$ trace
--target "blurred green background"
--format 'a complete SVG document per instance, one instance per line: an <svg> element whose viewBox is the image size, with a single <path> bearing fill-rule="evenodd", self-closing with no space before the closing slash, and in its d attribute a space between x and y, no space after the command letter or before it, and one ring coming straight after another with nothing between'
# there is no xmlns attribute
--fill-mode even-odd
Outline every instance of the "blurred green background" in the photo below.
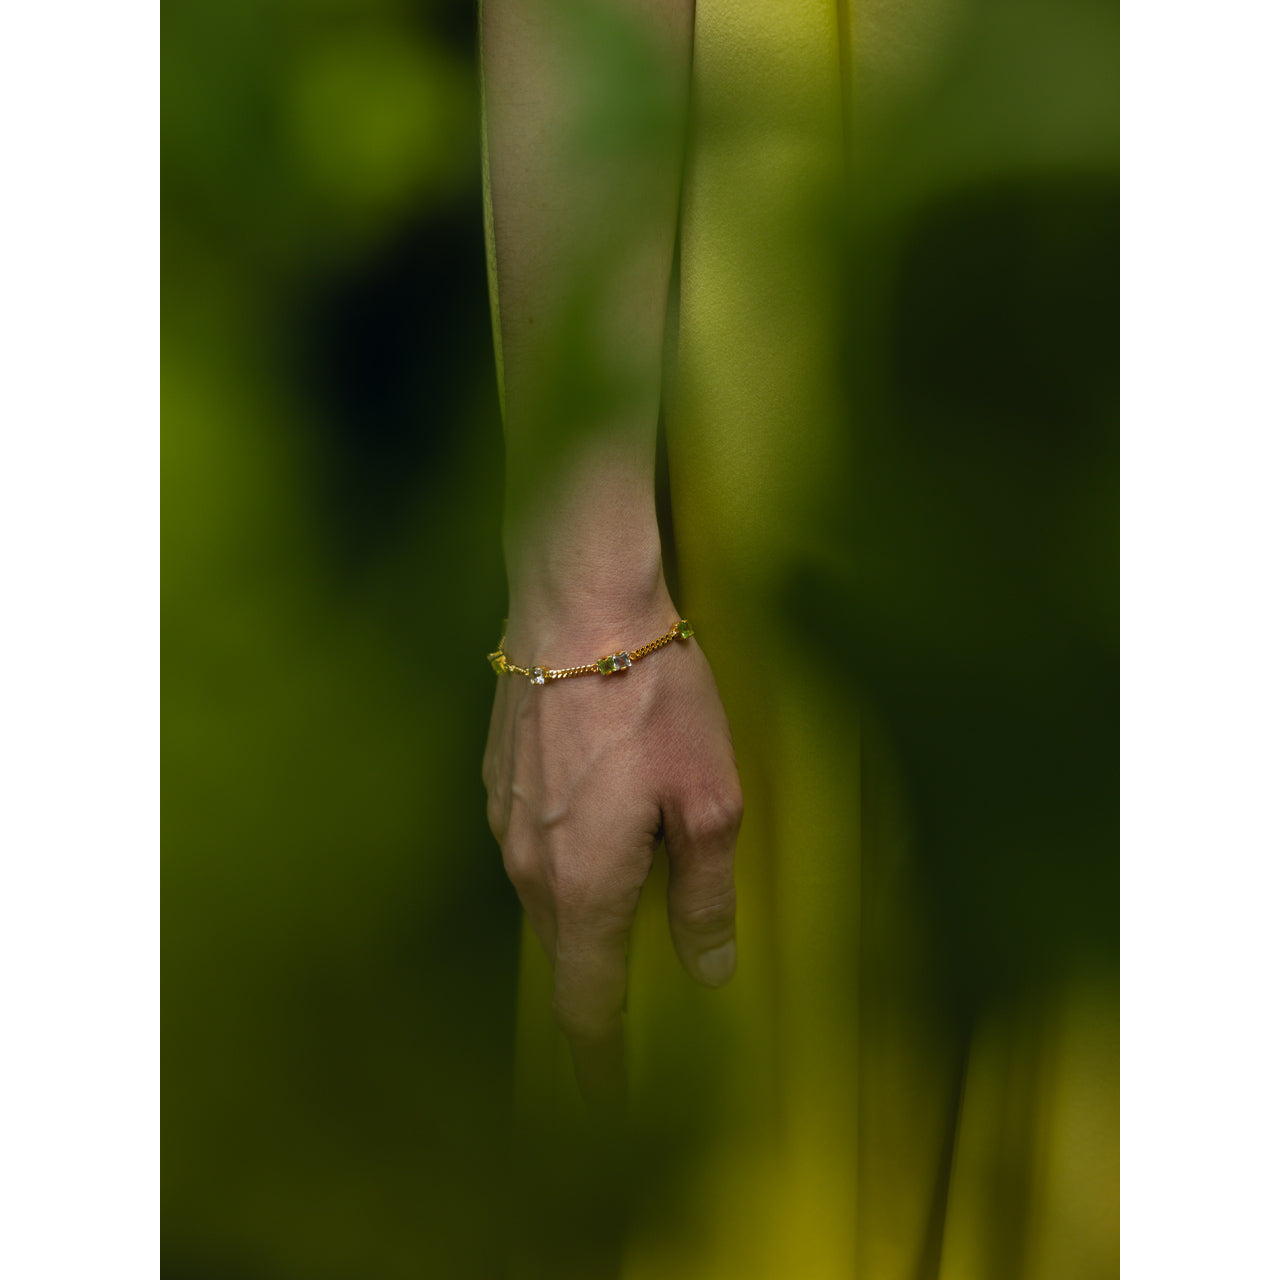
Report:
<svg viewBox="0 0 1280 1280"><path fill-rule="evenodd" d="M491 351L481 213L474 4L322 0L184 0L163 14L163 117L164 1137L164 1274L172 1280L495 1275L500 1253L495 1187L507 1120L518 916L484 817L480 765L494 678L482 656L496 640L506 600L500 553L501 433Z"/></svg>
<svg viewBox="0 0 1280 1280"><path fill-rule="evenodd" d="M485 818L479 771L493 683L484 659L506 605L500 552L501 440L485 286L474 0L190 0L167 7L163 25L164 1272L168 1280L327 1280L501 1275L518 919ZM848 450L839 504L815 511L814 549L777 588L813 661L825 662L835 634L849 675L833 687L872 715L902 774L940 1004L963 1015L1081 964L1116 966L1118 11L1108 0L954 0L946 38L919 73L855 104L853 209L846 221Z"/></svg>
<svg viewBox="0 0 1280 1280"><path fill-rule="evenodd" d="M968 0L931 6L948 30L909 80L854 83L843 346L849 449L836 503L815 521L817 552L779 587L779 602L797 616L815 662L835 635L851 669L847 690L885 742L905 788L917 885L933 927L925 940L941 1006L969 1022L994 1003L1029 995L1072 974L1118 970L1119 84L1118 6L1109 0Z"/></svg>

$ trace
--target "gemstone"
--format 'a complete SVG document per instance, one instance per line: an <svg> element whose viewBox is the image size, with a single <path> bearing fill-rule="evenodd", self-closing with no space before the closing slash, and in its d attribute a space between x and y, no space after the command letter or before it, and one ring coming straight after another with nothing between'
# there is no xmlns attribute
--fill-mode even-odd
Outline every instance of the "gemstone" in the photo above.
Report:
<svg viewBox="0 0 1280 1280"><path fill-rule="evenodd" d="M624 670L630 668L632 664L630 656L627 652L621 652L613 656L615 666L615 670Z"/></svg>
<svg viewBox="0 0 1280 1280"><path fill-rule="evenodd" d="M614 657L611 655L600 658L596 664L598 671L603 674L607 674L616 670L614 663Z"/></svg>
<svg viewBox="0 0 1280 1280"><path fill-rule="evenodd" d="M488 659L494 671L499 674L504 673L505 667L505 655L500 651L488 655Z"/></svg>
<svg viewBox="0 0 1280 1280"><path fill-rule="evenodd" d="M530 682L535 685L542 685L546 683L546 669L540 666L536 666L531 670Z"/></svg>
<svg viewBox="0 0 1280 1280"><path fill-rule="evenodd" d="M680 638L691 638L694 634L694 628L688 620L682 619L678 622L677 632Z"/></svg>

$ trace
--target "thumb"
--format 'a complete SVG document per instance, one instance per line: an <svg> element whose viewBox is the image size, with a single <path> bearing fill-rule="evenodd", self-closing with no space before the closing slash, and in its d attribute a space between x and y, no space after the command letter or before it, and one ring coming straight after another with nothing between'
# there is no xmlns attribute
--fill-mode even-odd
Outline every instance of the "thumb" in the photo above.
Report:
<svg viewBox="0 0 1280 1280"><path fill-rule="evenodd" d="M734 851L742 814L741 792L735 777L711 796L702 795L676 807L665 827L670 867L668 906L671 935L678 956L691 977L703 985L717 987L728 982L736 968Z"/></svg>

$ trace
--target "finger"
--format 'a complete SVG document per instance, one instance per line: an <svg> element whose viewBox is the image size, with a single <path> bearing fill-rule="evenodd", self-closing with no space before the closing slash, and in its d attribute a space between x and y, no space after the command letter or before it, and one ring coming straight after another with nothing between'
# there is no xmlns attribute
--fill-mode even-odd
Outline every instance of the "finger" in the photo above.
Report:
<svg viewBox="0 0 1280 1280"><path fill-rule="evenodd" d="M639 896L637 891L619 899L591 893L580 899L561 894L556 915L554 1010L556 1019L568 1039L581 1091L589 1101L619 1100L625 1090L622 1017L626 993L627 939Z"/></svg>
<svg viewBox="0 0 1280 1280"><path fill-rule="evenodd" d="M520 892L519 896L521 905L540 944L549 961L555 963L557 940L557 930L554 912L548 895L536 892Z"/></svg>
<svg viewBox="0 0 1280 1280"><path fill-rule="evenodd" d="M557 944L557 930L554 912L548 899L542 895L521 895L521 904L533 930L549 962L554 964Z"/></svg>
<svg viewBox="0 0 1280 1280"><path fill-rule="evenodd" d="M716 793L676 807L666 824L666 841L670 864L668 907L670 928L676 952L690 976L703 985L717 987L727 983L736 969L734 855L742 814L742 797L736 778L722 785Z"/></svg>
<svg viewBox="0 0 1280 1280"><path fill-rule="evenodd" d="M502 847L504 869L515 890L533 930L549 960L554 963L556 947L556 923L552 899L540 869L540 861L530 840L517 834L505 840Z"/></svg>

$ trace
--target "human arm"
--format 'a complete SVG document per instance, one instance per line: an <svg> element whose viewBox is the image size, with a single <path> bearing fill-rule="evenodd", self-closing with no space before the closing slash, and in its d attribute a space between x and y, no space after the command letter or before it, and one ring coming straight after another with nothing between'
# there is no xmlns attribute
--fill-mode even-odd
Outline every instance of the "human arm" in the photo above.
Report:
<svg viewBox="0 0 1280 1280"><path fill-rule="evenodd" d="M678 616L664 581L652 486L666 306L675 234L693 11L692 0L485 0L482 15L483 62L507 457L504 540L510 590L506 651L513 662L571 666L638 645L664 632ZM499 677L484 764L490 822L531 923L555 968L555 1008L587 1094L611 1093L621 1078L621 1011L626 987L626 937L659 840L665 840L671 864L669 903L673 942L690 975L713 986L729 979L735 961L732 860L742 801L727 723L707 660L693 639L672 643L619 676L587 676L536 686L516 676ZM627 76L622 95L601 64Z"/></svg>

